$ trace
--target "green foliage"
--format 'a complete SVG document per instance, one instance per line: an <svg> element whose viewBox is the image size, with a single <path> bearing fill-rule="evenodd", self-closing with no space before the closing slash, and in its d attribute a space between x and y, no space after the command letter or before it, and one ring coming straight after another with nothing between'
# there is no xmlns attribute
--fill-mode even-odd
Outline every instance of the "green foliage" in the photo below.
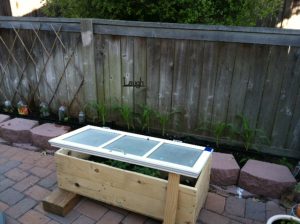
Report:
<svg viewBox="0 0 300 224"><path fill-rule="evenodd" d="M155 169L145 167L136 165L132 165L128 163L114 160L108 159L102 163L104 163L104 164L118 168L126 170L132 171L143 174L155 177L160 177L161 175L160 171Z"/></svg>
<svg viewBox="0 0 300 224"><path fill-rule="evenodd" d="M162 136L165 136L165 132L168 125L172 118L176 113L180 113L180 111L179 111L175 110L177 111L167 112L156 112L156 117L158 120L161 128L161 132Z"/></svg>
<svg viewBox="0 0 300 224"><path fill-rule="evenodd" d="M111 0L46 0L47 5L43 11L49 16L64 17L73 17L113 19L145 21L167 22L186 23L220 24L223 25L233 25L254 26L259 20L263 20L275 15L282 5L282 0L238 0L240 1L232 0L223 1L221 0L172 0L174 1L162 0L155 1L151 0L138 0L134 1L118 0L119 1Z"/></svg>
<svg viewBox="0 0 300 224"><path fill-rule="evenodd" d="M127 129L130 130L130 128L133 128L134 129L133 121L134 117L134 113L132 109L132 108L125 104L121 105L123 106L116 107L116 108L119 112L122 118L126 124L127 125Z"/></svg>
<svg viewBox="0 0 300 224"><path fill-rule="evenodd" d="M216 140L216 145L218 149L219 147L220 139L223 138L231 138L232 136L233 129L233 125L225 122L219 122L212 124L210 128L209 129L209 124L205 123L202 124L198 130L206 131L213 135L214 136Z"/></svg>
<svg viewBox="0 0 300 224"><path fill-rule="evenodd" d="M147 105L143 105L142 107L141 105L142 111L143 112L139 115L138 119L138 123L139 122L142 128L142 130L145 130L145 128L148 132L149 134L150 128L150 123L151 119L155 114L154 110L148 106Z"/></svg>
<svg viewBox="0 0 300 224"><path fill-rule="evenodd" d="M137 165L133 167L132 171L133 171L143 174L155 177L160 177L161 175L160 171L155 169L145 167L141 166L137 166Z"/></svg>
<svg viewBox="0 0 300 224"><path fill-rule="evenodd" d="M294 192L300 193L300 182L299 182L295 185L294 190Z"/></svg>
<svg viewBox="0 0 300 224"><path fill-rule="evenodd" d="M91 102L89 103L85 106L86 111L87 110L90 110L95 113L97 114L97 118L102 121L102 125L105 126L107 117L107 108L106 104L103 103Z"/></svg>
<svg viewBox="0 0 300 224"><path fill-rule="evenodd" d="M237 115L237 117L241 122L241 128L238 132L238 130L235 131L238 136L243 142L245 150L247 151L251 148L255 148L253 146L255 138L257 138L260 142L269 144L270 141L269 140L262 129L260 129L252 128L247 118L241 115Z"/></svg>
<svg viewBox="0 0 300 224"><path fill-rule="evenodd" d="M283 165L287 167L292 171L293 167L294 167L292 163L285 157L283 157L279 159L277 163L281 165Z"/></svg>

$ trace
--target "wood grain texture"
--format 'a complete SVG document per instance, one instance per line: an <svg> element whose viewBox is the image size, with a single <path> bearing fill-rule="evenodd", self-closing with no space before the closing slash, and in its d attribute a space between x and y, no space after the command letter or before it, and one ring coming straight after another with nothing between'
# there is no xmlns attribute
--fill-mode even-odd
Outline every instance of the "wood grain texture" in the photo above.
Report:
<svg viewBox="0 0 300 224"><path fill-rule="evenodd" d="M80 195L61 189L57 188L49 195L42 201L43 209L48 212L56 214L56 215L65 216L76 206L80 199Z"/></svg>
<svg viewBox="0 0 300 224"><path fill-rule="evenodd" d="M96 20L37 18L0 18L1 23L0 44L0 99L2 103L6 99L13 100L14 105L21 99L29 101L33 107L42 102L47 102L55 115L60 105L65 104L72 116L77 116L79 111L84 109L85 104L91 101L108 104L110 120L122 124L119 114L112 107L128 104L136 112L141 113L142 106L147 106L162 113L167 113L179 109L182 113L174 115L167 128L167 132L195 134L202 136L212 136L210 132L198 131L200 126L211 128L213 123L224 122L231 123L240 129L237 115L241 114L249 120L252 128L262 129L272 141L271 146L264 145L263 150L277 154L290 150L289 155L293 154L298 147L297 139L299 115L298 108L299 102L299 47L289 40L300 31L249 28L221 27L148 23ZM125 82L142 80L146 86L145 88L123 87L125 76ZM159 130L159 123L153 115L150 129ZM278 44L280 38L290 45ZM249 36L244 41L240 39L245 33ZM269 43L262 44L269 37ZM230 35L233 39L227 40ZM256 143L260 142L257 136ZM170 30L175 32L170 34Z"/></svg>
<svg viewBox="0 0 300 224"><path fill-rule="evenodd" d="M135 212L161 220L164 218L164 210L166 199L168 181L161 179L141 174L112 167L104 164L98 163L83 159L85 156L76 157L68 155L68 150L62 149L55 153L55 160L57 165L58 185L61 188L91 198ZM195 208L202 207L196 197L199 191L205 194L206 188L200 189L179 184L178 202L176 224L188 223L195 224L198 215L195 211ZM206 186L209 182L208 170L204 168L199 177L196 186Z"/></svg>
<svg viewBox="0 0 300 224"><path fill-rule="evenodd" d="M180 179L180 175L172 173L169 173L168 178L168 183L167 187L166 200L164 213L164 217L163 224L175 224L176 220L176 214L178 201L179 185Z"/></svg>

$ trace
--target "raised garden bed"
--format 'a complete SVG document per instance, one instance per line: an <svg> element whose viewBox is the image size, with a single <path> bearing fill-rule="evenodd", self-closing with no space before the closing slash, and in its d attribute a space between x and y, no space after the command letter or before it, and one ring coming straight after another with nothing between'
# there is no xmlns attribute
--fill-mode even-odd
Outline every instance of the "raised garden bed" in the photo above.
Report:
<svg viewBox="0 0 300 224"><path fill-rule="evenodd" d="M168 181L163 179L142 174L113 167L101 163L97 163L89 160L89 155L75 152L65 149L61 149L55 153L55 159L57 166L57 171L58 187L66 190L116 206L160 220L164 219L164 210L165 206ZM179 193L176 220L178 224L186 223L195 224L197 219L198 214L204 203L208 192L210 171L211 159L210 157L197 180L195 186L192 187L181 184L179 186Z"/></svg>

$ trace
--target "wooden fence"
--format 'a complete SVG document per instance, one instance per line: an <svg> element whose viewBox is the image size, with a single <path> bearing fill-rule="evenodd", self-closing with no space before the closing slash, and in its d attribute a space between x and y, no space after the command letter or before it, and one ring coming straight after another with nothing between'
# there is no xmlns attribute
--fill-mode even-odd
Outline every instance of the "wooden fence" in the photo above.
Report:
<svg viewBox="0 0 300 224"><path fill-rule="evenodd" d="M128 105L138 112L141 105L146 105L160 112L168 112L180 109L182 113L175 115L169 128L178 132L200 135L196 128L203 123L215 124L221 122L236 123L236 115L241 114L249 120L252 128L263 129L271 140L271 146L262 146L263 151L279 155L300 157L300 31L265 28L252 28L135 22L102 20L95 20L0 17L0 101L8 99L16 103L20 98L31 105L37 105L41 102L47 102L54 112L62 104L67 106L74 116L90 101L105 102L108 106L124 104ZM131 81L145 86L128 87Z"/></svg>

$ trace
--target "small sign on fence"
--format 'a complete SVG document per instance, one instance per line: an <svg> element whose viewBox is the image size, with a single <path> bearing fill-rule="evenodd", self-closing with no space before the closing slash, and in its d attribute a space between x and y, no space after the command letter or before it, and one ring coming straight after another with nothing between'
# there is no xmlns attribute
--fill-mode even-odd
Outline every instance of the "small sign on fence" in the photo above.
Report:
<svg viewBox="0 0 300 224"><path fill-rule="evenodd" d="M142 81L141 77L139 81L128 81L128 83L126 83L126 80L124 76L123 78L123 87L133 87L138 88L145 87L144 81Z"/></svg>

